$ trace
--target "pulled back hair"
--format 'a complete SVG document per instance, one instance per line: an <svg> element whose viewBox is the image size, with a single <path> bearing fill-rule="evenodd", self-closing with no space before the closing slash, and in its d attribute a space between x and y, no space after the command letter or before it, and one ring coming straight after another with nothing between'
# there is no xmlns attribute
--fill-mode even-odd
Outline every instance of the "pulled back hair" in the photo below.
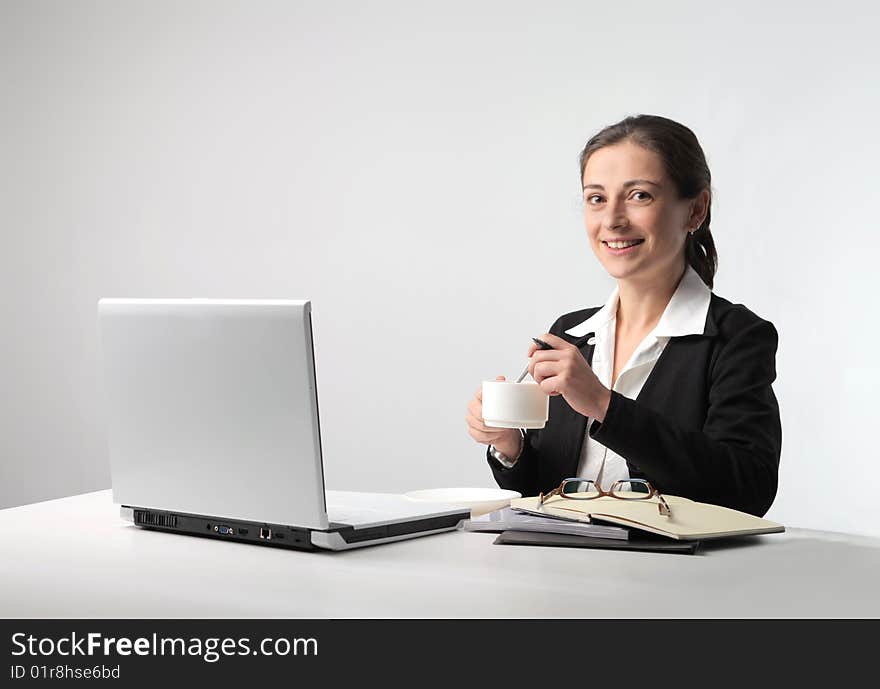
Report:
<svg viewBox="0 0 880 689"><path fill-rule="evenodd" d="M708 287L712 288L718 260L713 238L710 231L711 209L711 174L703 151L692 129L665 117L653 115L637 115L628 117L601 130L588 141L579 157L581 180L590 155L601 148L629 140L655 153L659 156L681 199L695 199L704 188L710 190L710 198L705 219L693 234L688 234L685 245L685 259L694 269Z"/></svg>

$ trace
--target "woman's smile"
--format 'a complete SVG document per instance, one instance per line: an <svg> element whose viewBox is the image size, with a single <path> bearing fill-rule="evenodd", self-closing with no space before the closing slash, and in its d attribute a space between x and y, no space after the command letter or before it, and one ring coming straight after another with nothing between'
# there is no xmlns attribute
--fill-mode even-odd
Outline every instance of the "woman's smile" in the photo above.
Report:
<svg viewBox="0 0 880 689"><path fill-rule="evenodd" d="M632 240L604 240L601 242L612 255L624 255L634 253L640 245L644 243L644 239L636 239Z"/></svg>

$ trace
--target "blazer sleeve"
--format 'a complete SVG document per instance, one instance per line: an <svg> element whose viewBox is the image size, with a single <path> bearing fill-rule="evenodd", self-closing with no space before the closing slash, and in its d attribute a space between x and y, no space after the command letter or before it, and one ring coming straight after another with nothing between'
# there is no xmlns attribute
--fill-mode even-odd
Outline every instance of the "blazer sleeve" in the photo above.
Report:
<svg viewBox="0 0 880 689"><path fill-rule="evenodd" d="M593 421L589 431L592 437L638 467L660 491L704 502L717 504L759 516L767 512L776 495L782 435L778 403L771 386L776 376L775 358L778 342L778 333L770 321L757 319L742 327L725 343L710 368L707 415L702 430L688 429L643 404L612 391L609 407L603 422Z"/></svg>
<svg viewBox="0 0 880 689"><path fill-rule="evenodd" d="M537 481L536 468L539 461L540 450L534 447L539 434L527 428L523 451L516 463L510 468L505 467L489 454L487 446L486 456L497 483L502 488L516 491L525 497L537 494Z"/></svg>

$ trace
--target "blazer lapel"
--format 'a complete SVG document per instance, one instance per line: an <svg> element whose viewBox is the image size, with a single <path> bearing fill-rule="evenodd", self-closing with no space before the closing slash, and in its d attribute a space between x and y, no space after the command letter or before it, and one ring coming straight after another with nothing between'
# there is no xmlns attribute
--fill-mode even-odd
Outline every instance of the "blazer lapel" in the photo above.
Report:
<svg viewBox="0 0 880 689"><path fill-rule="evenodd" d="M692 348L705 338L718 335L718 328L710 305L705 321L703 333L671 337L661 353L635 400L649 403L654 400L660 401L657 394L667 395L669 391L673 389L682 373L690 370L689 365L692 354Z"/></svg>
<svg viewBox="0 0 880 689"><path fill-rule="evenodd" d="M575 477L581 448L585 438L587 418L570 407L566 401L559 396L560 404L559 432L564 440L564 445L560 459L563 465L558 467L563 477ZM586 360L591 366L595 348L594 333L590 332L580 337L568 341L579 349Z"/></svg>

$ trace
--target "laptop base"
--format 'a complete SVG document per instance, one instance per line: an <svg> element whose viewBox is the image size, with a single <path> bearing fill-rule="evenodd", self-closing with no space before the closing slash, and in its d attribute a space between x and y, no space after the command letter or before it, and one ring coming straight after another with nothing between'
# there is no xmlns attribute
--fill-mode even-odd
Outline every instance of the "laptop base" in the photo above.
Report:
<svg viewBox="0 0 880 689"><path fill-rule="evenodd" d="M121 517L137 526L151 530L237 542L307 551L324 550L343 550L454 530L460 521L469 517L469 510L458 513L429 517L415 520L367 527L359 529L347 524L331 523L327 531L273 524L215 517L129 506L123 505L120 510Z"/></svg>

